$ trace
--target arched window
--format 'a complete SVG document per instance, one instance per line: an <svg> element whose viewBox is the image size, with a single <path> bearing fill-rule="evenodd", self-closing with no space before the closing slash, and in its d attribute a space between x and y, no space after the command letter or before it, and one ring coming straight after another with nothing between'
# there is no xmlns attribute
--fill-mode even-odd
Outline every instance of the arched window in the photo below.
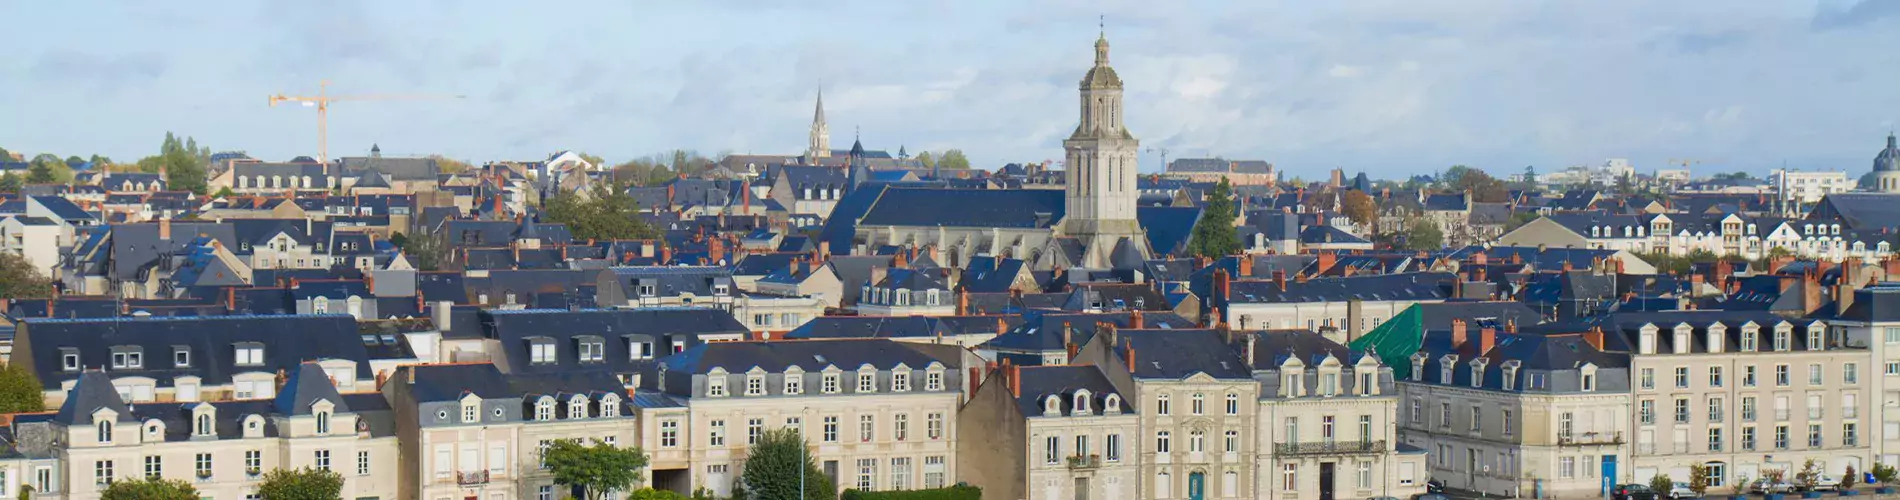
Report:
<svg viewBox="0 0 1900 500"><path fill-rule="evenodd" d="M316 422L316 433L320 435L327 435L330 431L330 412L318 412L315 414Z"/></svg>
<svg viewBox="0 0 1900 500"><path fill-rule="evenodd" d="M1060 397L1052 395L1045 399L1045 403L1044 412L1045 416L1060 415Z"/></svg>
<svg viewBox="0 0 1900 500"><path fill-rule="evenodd" d="M619 417L619 398L613 394L607 394L601 398L599 415L603 417Z"/></svg>
<svg viewBox="0 0 1900 500"><path fill-rule="evenodd" d="M583 419L588 417L588 400L583 396L576 395L570 402L569 419Z"/></svg>
<svg viewBox="0 0 1900 500"><path fill-rule="evenodd" d="M1104 410L1106 413L1119 414L1121 410L1121 401L1118 395L1114 394L1110 394L1105 398L1104 405Z"/></svg>
<svg viewBox="0 0 1900 500"><path fill-rule="evenodd" d="M536 405L535 414L536 421L551 421L554 419L555 407L554 401L550 398L543 397Z"/></svg>
<svg viewBox="0 0 1900 500"><path fill-rule="evenodd" d="M96 423L97 439L98 443L112 443L113 423L111 420L101 420Z"/></svg>
<svg viewBox="0 0 1900 500"><path fill-rule="evenodd" d="M211 415L207 414L201 414L196 417L195 431L196 435L203 436L209 436L214 434L213 419Z"/></svg>

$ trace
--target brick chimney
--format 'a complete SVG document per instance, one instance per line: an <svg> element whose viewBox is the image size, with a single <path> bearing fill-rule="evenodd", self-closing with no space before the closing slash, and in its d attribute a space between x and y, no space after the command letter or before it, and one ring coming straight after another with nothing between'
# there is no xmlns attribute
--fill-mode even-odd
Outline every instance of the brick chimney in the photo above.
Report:
<svg viewBox="0 0 1900 500"><path fill-rule="evenodd" d="M1582 336L1585 342L1600 351L1603 349L1604 339L1604 332L1600 326L1596 326L1584 332Z"/></svg>
<svg viewBox="0 0 1900 500"><path fill-rule="evenodd" d="M1253 276L1254 259L1249 255L1243 254L1238 256L1239 266L1239 277L1249 277Z"/></svg>
<svg viewBox="0 0 1900 500"><path fill-rule="evenodd" d="M1471 262L1475 265L1483 266L1488 264L1488 256L1483 252L1475 252L1471 258Z"/></svg>
<svg viewBox="0 0 1900 500"><path fill-rule="evenodd" d="M168 218L158 220L158 224L159 240L171 240L171 220Z"/></svg>
<svg viewBox="0 0 1900 500"><path fill-rule="evenodd" d="M1452 344L1454 348L1462 346L1465 343L1467 335L1467 324L1465 320L1461 319L1452 319L1451 326Z"/></svg>
<svg viewBox="0 0 1900 500"><path fill-rule="evenodd" d="M1124 346L1125 364L1130 373L1134 373L1137 356L1136 350L1131 343L1124 342Z"/></svg>
<svg viewBox="0 0 1900 500"><path fill-rule="evenodd" d="M967 315L969 310L969 293L967 289L958 292L958 299L956 311L956 315L960 316Z"/></svg>
<svg viewBox="0 0 1900 500"><path fill-rule="evenodd" d="M1282 292L1286 292L1286 280L1285 271L1277 268L1273 273L1273 281L1278 289Z"/></svg>
<svg viewBox="0 0 1900 500"><path fill-rule="evenodd" d="M1140 329L1144 328L1144 323L1143 312L1140 310L1136 310L1131 313L1129 321L1129 329Z"/></svg>
<svg viewBox="0 0 1900 500"><path fill-rule="evenodd" d="M1336 255L1332 252L1322 252L1317 255L1316 270L1316 274L1323 274L1329 271L1336 263Z"/></svg>
<svg viewBox="0 0 1900 500"><path fill-rule="evenodd" d="M1224 268L1214 270L1213 279L1214 293L1220 300L1216 302L1225 301L1230 297L1231 285L1230 277Z"/></svg>
<svg viewBox="0 0 1900 500"><path fill-rule="evenodd" d="M1480 334L1478 355L1483 355L1491 350L1496 345L1497 335L1496 328L1487 326L1481 329Z"/></svg>

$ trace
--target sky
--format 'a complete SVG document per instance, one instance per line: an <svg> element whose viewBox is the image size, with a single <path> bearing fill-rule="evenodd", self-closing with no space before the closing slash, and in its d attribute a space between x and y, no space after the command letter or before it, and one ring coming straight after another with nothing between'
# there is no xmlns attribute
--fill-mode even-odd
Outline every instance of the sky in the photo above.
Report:
<svg viewBox="0 0 1900 500"><path fill-rule="evenodd" d="M13 151L134 159L156 152L166 130L191 136L214 150L240 150L274 162L317 153L315 109L267 105L268 94L313 94L322 80L335 95L465 96L335 103L330 112L330 156L363 155L375 143L388 155L440 154L471 161L544 159L551 152L580 149L616 162L679 148L715 153L795 154L804 150L816 92L823 88L833 148L848 148L855 132L870 149L964 150L977 167L1062 158L1061 142L1077 123L1077 83L1092 62L1092 43L1104 31L1112 46L1111 60L1126 84L1126 124L1142 144L1141 170L1160 171L1163 156L1268 160L1291 175L1321 179L1332 167L1384 177L1433 172L1460 163L1502 174L1631 159L1645 173L1684 159L1695 173L1780 168L1865 172L1900 113L1900 0L1637 1L1398 0L1284 1L1013 0L786 0L665 1L259 0L148 2L0 0L0 19L9 35L0 71L0 146Z"/></svg>

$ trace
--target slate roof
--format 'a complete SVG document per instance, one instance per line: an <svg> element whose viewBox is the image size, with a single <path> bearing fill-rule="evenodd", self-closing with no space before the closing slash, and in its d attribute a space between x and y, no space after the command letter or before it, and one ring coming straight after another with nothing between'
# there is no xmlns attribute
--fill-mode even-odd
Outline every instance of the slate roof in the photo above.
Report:
<svg viewBox="0 0 1900 500"><path fill-rule="evenodd" d="M1333 244L1368 244L1370 241L1347 232L1333 226L1318 225L1304 227L1300 232L1299 237L1301 243L1310 245Z"/></svg>
<svg viewBox="0 0 1900 500"><path fill-rule="evenodd" d="M921 352L904 343L883 339L858 340L798 340L731 342L701 344L661 360L669 373L705 374L718 367L730 373L743 373L757 367L771 373L779 373L795 365L809 373L820 372L830 365L849 372L867 364L880 370L887 370L902 365L919 370L939 360Z"/></svg>
<svg viewBox="0 0 1900 500"><path fill-rule="evenodd" d="M1105 407L1104 402L1109 395L1114 395L1121 400L1120 409L1122 415L1135 415L1140 409L1140 405L1121 395L1096 366L1023 366L1018 371L1020 395L1015 398L1019 410L1025 417L1036 418L1044 415L1044 401L1050 396L1058 396L1060 416L1069 416L1074 409L1076 393L1085 390L1089 393L1089 405L1093 414L1100 415Z"/></svg>
<svg viewBox="0 0 1900 500"><path fill-rule="evenodd" d="M1511 392L1557 392L1551 372L1572 371L1587 363L1595 365L1599 370L1625 368L1630 365L1630 356L1623 352L1607 352L1596 349L1576 333L1561 334L1529 332L1514 334L1498 333L1495 347L1488 353L1475 353L1477 331L1468 331L1466 344L1453 347L1449 331L1435 330L1427 332L1422 351L1426 356L1421 379L1427 383L1441 384L1440 370L1446 353L1459 353L1450 386L1472 387L1470 361L1480 355L1488 359L1479 388L1495 391L1503 390L1504 365L1508 361L1519 361ZM1534 372L1544 375L1546 383L1534 388L1528 379ZM1599 380L1599 386L1618 386ZM1627 385L1626 377L1620 385ZM1600 379L1606 375L1599 371Z"/></svg>
<svg viewBox="0 0 1900 500"><path fill-rule="evenodd" d="M414 373L414 381L410 386L410 395L418 402L446 402L459 401L464 395L473 394L485 400L522 399L545 395L564 400L566 395L581 394L595 395L609 393L625 393L625 387L613 375L599 372L565 372L518 374L505 374L496 365L487 363L415 365L398 368ZM630 408L622 408L621 415L632 415Z"/></svg>
<svg viewBox="0 0 1900 500"><path fill-rule="evenodd" d="M892 187L885 190L856 224L870 226L914 226L1046 228L1060 222L1065 212L1064 192L1060 190L978 190L903 188ZM834 250L840 247L834 242Z"/></svg>
<svg viewBox="0 0 1900 500"><path fill-rule="evenodd" d="M717 309L685 307L655 307L657 308L568 310L542 309L483 311L480 321L488 338L498 340L504 357L513 361L515 373L546 373L589 370L629 373L646 364L632 360L626 338L635 338L665 346L677 341L690 346L698 344L702 335L746 334L750 331L728 313ZM581 363L570 339L581 335L593 335L605 338L603 362ZM554 364L530 364L527 340L531 337L550 337L556 340L558 354Z"/></svg>
<svg viewBox="0 0 1900 500"><path fill-rule="evenodd" d="M1283 290L1271 280L1237 280L1232 282L1227 300L1232 303L1338 302L1356 299L1371 301L1393 300L1422 301L1444 300L1450 297L1449 285L1458 279L1453 274L1432 272L1308 279L1304 284L1289 278Z"/></svg>
<svg viewBox="0 0 1900 500"><path fill-rule="evenodd" d="M1119 328L1127 328L1131 323L1131 312L1080 313L1032 312L1024 316L1024 320L1004 333L983 344L982 347L993 350L1027 352L1055 352L1065 349L1064 338L1065 324L1069 342L1078 345L1086 345L1097 334L1101 322L1112 324ZM1143 328L1162 330L1196 328L1195 323L1191 320L1172 313L1143 313Z"/></svg>
<svg viewBox="0 0 1900 500"><path fill-rule="evenodd" d="M1738 352L1744 326L1751 322L1760 327L1756 341L1758 352L1773 356L1772 339L1776 326L1786 321L1794 330L1788 342L1791 350L1800 351L1810 350L1806 329L1817 320L1806 318L1790 318L1764 311L1693 310L1658 312L1625 312L1613 313L1596 321L1606 331L1605 350L1635 352L1639 345L1641 328L1650 323L1657 326L1656 345L1657 352L1675 352L1673 329L1680 324L1689 324L1691 328L1689 353L1707 353L1707 326L1721 323L1726 328L1726 352ZM1840 345L1832 345L1827 348L1833 350L1853 348Z"/></svg>
<svg viewBox="0 0 1900 500"><path fill-rule="evenodd" d="M228 384L235 373L292 370L306 360L342 359L356 362L358 379L372 379L368 355L358 333L355 320L347 315L241 315L181 318L143 317L100 319L30 319L23 321L19 335L26 341L15 345L27 348L30 352L15 352L15 356L29 356L42 384L49 390L79 376L79 372L61 371L62 353L77 352L82 368L108 365L115 346L134 346L143 350L144 368L111 369L111 376L138 376L154 378L160 386L168 386L179 376L198 376L204 385ZM236 366L233 346L240 343L256 343L264 346L264 362L257 366ZM190 366L173 365L172 354L175 346L190 350Z"/></svg>
<svg viewBox="0 0 1900 500"><path fill-rule="evenodd" d="M1271 173L1274 169L1270 163L1260 160L1229 160L1221 158L1177 158L1167 164L1167 171L1172 172L1238 173L1261 174Z"/></svg>
<svg viewBox="0 0 1900 500"><path fill-rule="evenodd" d="M1834 193L1826 196L1810 213L1810 221L1840 220L1845 230L1876 230L1880 228L1900 227L1900 195L1881 193Z"/></svg>
<svg viewBox="0 0 1900 500"><path fill-rule="evenodd" d="M1127 359L1127 348L1132 347L1135 351L1132 377L1139 379L1182 380L1201 372L1221 380L1251 380L1251 369L1233 348L1227 344L1222 332L1208 329L1166 330L1140 329L1117 331L1118 344L1113 348L1118 358Z"/></svg>
<svg viewBox="0 0 1900 500"><path fill-rule="evenodd" d="M1167 255L1187 255L1187 246L1193 232L1193 227L1200 217L1203 209L1195 206L1185 207L1137 207L1137 221L1145 232L1150 247L1156 254Z"/></svg>

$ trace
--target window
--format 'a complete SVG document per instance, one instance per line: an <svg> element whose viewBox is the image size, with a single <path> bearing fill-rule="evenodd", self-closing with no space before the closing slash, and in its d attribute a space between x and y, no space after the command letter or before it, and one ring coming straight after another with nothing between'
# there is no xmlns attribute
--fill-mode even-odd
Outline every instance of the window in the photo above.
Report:
<svg viewBox="0 0 1900 500"><path fill-rule="evenodd" d="M557 362L555 345L551 341L539 340L541 341L531 341L530 346L531 364L551 364Z"/></svg>
<svg viewBox="0 0 1900 500"><path fill-rule="evenodd" d="M107 419L102 419L95 424L96 430L97 442L102 443L111 443L113 439L113 429L114 425L112 421Z"/></svg>
<svg viewBox="0 0 1900 500"><path fill-rule="evenodd" d="M1708 451L1713 452L1718 452L1722 451L1722 428L1718 427L1713 427L1708 430Z"/></svg>
<svg viewBox="0 0 1900 500"><path fill-rule="evenodd" d="M895 440L902 441L907 440L908 436L908 414L900 413L893 416L894 430L893 436Z"/></svg>
<svg viewBox="0 0 1900 500"><path fill-rule="evenodd" d="M261 462L262 453L258 450L246 450L244 456L244 463L247 475L256 475L262 472Z"/></svg>
<svg viewBox="0 0 1900 500"><path fill-rule="evenodd" d="M1775 449L1782 450L1788 449L1789 439L1789 431L1788 426L1784 424L1785 425L1777 425L1775 429Z"/></svg>
<svg viewBox="0 0 1900 500"><path fill-rule="evenodd" d="M1808 369L1809 379L1809 385L1814 385L1816 386L1824 384L1824 370L1820 364L1810 364Z"/></svg>
<svg viewBox="0 0 1900 500"><path fill-rule="evenodd" d="M725 421L721 419L710 420L708 426L708 445L711 447L722 447L726 446L725 433Z"/></svg>
<svg viewBox="0 0 1900 500"><path fill-rule="evenodd" d="M911 479L911 459L908 457L891 458L891 484L888 485L891 490L904 490L910 488Z"/></svg>
<svg viewBox="0 0 1900 500"><path fill-rule="evenodd" d="M839 417L835 416L826 416L823 420L821 437L824 442L831 443L839 442Z"/></svg>
<svg viewBox="0 0 1900 500"><path fill-rule="evenodd" d="M200 414L195 417L194 434L200 436L210 436L214 435L214 428L212 415L208 414Z"/></svg>
<svg viewBox="0 0 1900 500"><path fill-rule="evenodd" d="M1512 410L1506 409L1502 410L1501 419L1502 426L1501 431L1503 436L1510 436L1514 435L1514 418ZM1369 437L1363 437L1361 441L1369 440ZM1368 417L1362 417L1362 421L1370 419Z"/></svg>
<svg viewBox="0 0 1900 500"><path fill-rule="evenodd" d="M725 382L726 377L722 371L716 371L707 375L707 388L706 392L708 397L726 397Z"/></svg>
<svg viewBox="0 0 1900 500"><path fill-rule="evenodd" d="M371 470L370 461L370 455L368 451L357 451L357 474L360 476L365 476L369 475Z"/></svg>
<svg viewBox="0 0 1900 500"><path fill-rule="evenodd" d="M1723 372L1722 367L1718 365L1719 366L1710 366L1708 370L1709 383L1710 387L1718 388L1723 386Z"/></svg>
<svg viewBox="0 0 1900 500"><path fill-rule="evenodd" d="M1858 371L1856 363L1846 363L1842 365L1842 379L1845 384L1858 384Z"/></svg>
<svg viewBox="0 0 1900 500"><path fill-rule="evenodd" d="M1756 367L1751 365L1743 367L1744 371L1743 374L1742 385L1745 387L1752 387L1756 386Z"/></svg>
<svg viewBox="0 0 1900 500"><path fill-rule="evenodd" d="M875 491L875 479L877 459L866 459L858 460L859 473L856 484L858 489L864 491Z"/></svg>
<svg viewBox="0 0 1900 500"><path fill-rule="evenodd" d="M1440 402L1440 427L1448 428L1451 426L1452 416L1451 407L1449 402Z"/></svg>
<svg viewBox="0 0 1900 500"><path fill-rule="evenodd" d="M157 479L162 477L162 457L153 455L144 456L144 466L145 476L150 479Z"/></svg>
<svg viewBox="0 0 1900 500"><path fill-rule="evenodd" d="M327 450L320 449L314 451L315 466L317 469L330 470L331 463L330 458L330 452Z"/></svg>
<svg viewBox="0 0 1900 500"><path fill-rule="evenodd" d="M1164 393L1158 395L1156 400L1157 408L1156 414L1159 416L1170 416L1170 396Z"/></svg>
<svg viewBox="0 0 1900 500"><path fill-rule="evenodd" d="M1675 370L1675 388L1689 388L1689 369L1686 367L1677 367Z"/></svg>
<svg viewBox="0 0 1900 500"><path fill-rule="evenodd" d="M78 352L62 352L62 369L65 371L78 371L80 368L80 362ZM68 351L64 347L61 351Z"/></svg>
<svg viewBox="0 0 1900 500"><path fill-rule="evenodd" d="M1676 398L1674 402L1674 421L1677 423L1688 423L1690 418L1689 402L1688 398Z"/></svg>
<svg viewBox="0 0 1900 500"><path fill-rule="evenodd" d="M859 435L861 442L871 442L875 437L875 416L868 414L860 415L859 422Z"/></svg>
<svg viewBox="0 0 1900 500"><path fill-rule="evenodd" d="M1754 421L1756 418L1756 398L1753 396L1746 396L1741 399L1740 408L1742 421Z"/></svg>
<svg viewBox="0 0 1900 500"><path fill-rule="evenodd" d="M1576 457L1565 456L1560 458L1560 464L1559 477L1565 479L1572 479L1576 477Z"/></svg>
<svg viewBox="0 0 1900 500"><path fill-rule="evenodd" d="M674 448L678 446L678 435L680 424L678 420L665 420L660 423L660 446L663 448Z"/></svg>
<svg viewBox="0 0 1900 500"><path fill-rule="evenodd" d="M1773 343L1773 349L1776 351L1786 351L1790 350L1790 346L1789 342L1790 338L1790 332L1778 329L1774 334Z"/></svg>
<svg viewBox="0 0 1900 500"><path fill-rule="evenodd" d="M926 373L926 378L925 391L942 391L944 386L944 375L942 371L934 369Z"/></svg>
<svg viewBox="0 0 1900 500"><path fill-rule="evenodd" d="M142 368L142 352L132 348L116 348L112 354L112 368L117 369L137 369Z"/></svg>
<svg viewBox="0 0 1900 500"><path fill-rule="evenodd" d="M1560 440L1567 440L1571 438L1574 428L1574 415L1570 412L1564 412L1560 414L1560 423L1558 433Z"/></svg>
<svg viewBox="0 0 1900 500"><path fill-rule="evenodd" d="M630 358L634 360L651 359L654 357L654 345L652 342L638 341L630 341L629 348Z"/></svg>
<svg viewBox="0 0 1900 500"><path fill-rule="evenodd" d="M235 364L242 366L258 366L264 364L264 345L255 343L239 343L235 348Z"/></svg>
<svg viewBox="0 0 1900 500"><path fill-rule="evenodd" d="M1372 473L1371 462L1367 461L1359 461L1357 464L1358 487L1362 489L1368 489L1372 488Z"/></svg>
<svg viewBox="0 0 1900 500"><path fill-rule="evenodd" d="M941 456L926 456L924 459L924 483L923 488L930 489L941 488L945 486L945 472L943 471L945 462L945 457Z"/></svg>
<svg viewBox="0 0 1900 500"><path fill-rule="evenodd" d="M569 403L568 419L586 419L589 415L588 408L590 403L584 396L576 395Z"/></svg>
<svg viewBox="0 0 1900 500"><path fill-rule="evenodd" d="M1646 399L1640 401L1638 409L1640 423L1646 425L1654 424L1655 413L1654 401Z"/></svg>
<svg viewBox="0 0 1900 500"><path fill-rule="evenodd" d="M535 417L536 421L550 421L554 419L554 411L555 407L552 400L545 398L536 404Z"/></svg>
<svg viewBox="0 0 1900 500"><path fill-rule="evenodd" d="M761 418L753 418L748 420L747 429L747 444L748 446L757 444L758 440L764 431L764 420Z"/></svg>
<svg viewBox="0 0 1900 500"><path fill-rule="evenodd" d="M907 392L910 390L911 374L907 371L899 372L895 371L892 373L891 390L894 392Z"/></svg>
<svg viewBox="0 0 1900 500"><path fill-rule="evenodd" d="M1228 393L1226 396L1226 414L1230 416L1239 415L1239 396L1235 393Z"/></svg>
<svg viewBox="0 0 1900 500"><path fill-rule="evenodd" d="M1852 422L1842 423L1842 446L1858 446L1858 433L1857 424Z"/></svg>
<svg viewBox="0 0 1900 500"><path fill-rule="evenodd" d="M824 394L835 394L839 392L840 386L839 374L835 373L824 373L821 379L821 392Z"/></svg>
<svg viewBox="0 0 1900 500"><path fill-rule="evenodd" d="M1739 446L1742 451L1754 451L1756 448L1756 429L1751 426L1741 428L1741 441Z"/></svg>
<svg viewBox="0 0 1900 500"><path fill-rule="evenodd" d="M1284 440L1288 443L1298 443L1300 439L1298 417L1286 417L1283 422L1283 428Z"/></svg>
<svg viewBox="0 0 1900 500"><path fill-rule="evenodd" d="M1163 430L1156 433L1156 445L1155 449L1157 453L1163 453L1161 454L1171 453L1171 432Z"/></svg>
<svg viewBox="0 0 1900 500"><path fill-rule="evenodd" d="M197 477L201 479L210 478L212 475L212 457L210 453L197 453L194 458L194 472Z"/></svg>
<svg viewBox="0 0 1900 500"><path fill-rule="evenodd" d="M943 438L944 416L942 413L930 413L927 417L927 438L935 440Z"/></svg>
<svg viewBox="0 0 1900 500"><path fill-rule="evenodd" d="M1192 394L1191 401L1191 415L1204 415L1204 395L1200 393Z"/></svg>
<svg viewBox="0 0 1900 500"><path fill-rule="evenodd" d="M1640 372L1640 387L1643 389L1654 389L1654 368L1643 368Z"/></svg>
<svg viewBox="0 0 1900 500"><path fill-rule="evenodd" d="M1723 398L1717 397L1711 397L1708 401L1708 422L1719 422L1723 421L1723 410L1725 407Z"/></svg>
<svg viewBox="0 0 1900 500"><path fill-rule="evenodd" d="M549 485L542 485L537 488L536 500L554 500L553 486Z"/></svg>
<svg viewBox="0 0 1900 500"><path fill-rule="evenodd" d="M1189 442L1189 453L1203 453L1205 450L1205 432L1198 430L1190 431Z"/></svg>
<svg viewBox="0 0 1900 500"><path fill-rule="evenodd" d="M1788 365L1782 364L1780 365L1776 365L1776 385L1784 387L1790 385L1790 373Z"/></svg>
<svg viewBox="0 0 1900 500"><path fill-rule="evenodd" d="M1104 458L1110 462L1119 462L1121 458L1121 439L1119 434L1109 434L1105 436L1104 445Z"/></svg>
<svg viewBox="0 0 1900 500"><path fill-rule="evenodd" d="M874 372L859 372L856 392L861 393L871 393L876 392L876 376Z"/></svg>
<svg viewBox="0 0 1900 500"><path fill-rule="evenodd" d="M1228 430L1224 432L1224 439L1222 451L1226 453L1239 453L1240 449L1239 434L1237 430Z"/></svg>
<svg viewBox="0 0 1900 500"><path fill-rule="evenodd" d="M114 479L114 463L110 460L95 461L95 484L100 485L110 485Z"/></svg>
<svg viewBox="0 0 1900 500"><path fill-rule="evenodd" d="M1281 472L1282 491L1289 492L1294 492L1298 491L1298 483L1297 479L1298 473L1298 465L1295 463L1283 463Z"/></svg>
<svg viewBox="0 0 1900 500"><path fill-rule="evenodd" d="M1054 465L1060 463L1060 437L1052 435L1046 437L1044 445L1045 463L1048 465Z"/></svg>
<svg viewBox="0 0 1900 500"><path fill-rule="evenodd" d="M1481 431L1482 417L1481 406L1473 405L1470 409L1470 418L1468 424L1468 431L1475 433ZM1327 428L1330 431L1331 416L1325 417Z"/></svg>
<svg viewBox="0 0 1900 500"><path fill-rule="evenodd" d="M750 396L761 396L765 394L764 384L765 380L764 375L748 375L746 384L745 395Z"/></svg>
<svg viewBox="0 0 1900 500"><path fill-rule="evenodd" d="M1819 424L1809 424L1808 441L1808 448L1819 448L1823 446L1822 426Z"/></svg>

